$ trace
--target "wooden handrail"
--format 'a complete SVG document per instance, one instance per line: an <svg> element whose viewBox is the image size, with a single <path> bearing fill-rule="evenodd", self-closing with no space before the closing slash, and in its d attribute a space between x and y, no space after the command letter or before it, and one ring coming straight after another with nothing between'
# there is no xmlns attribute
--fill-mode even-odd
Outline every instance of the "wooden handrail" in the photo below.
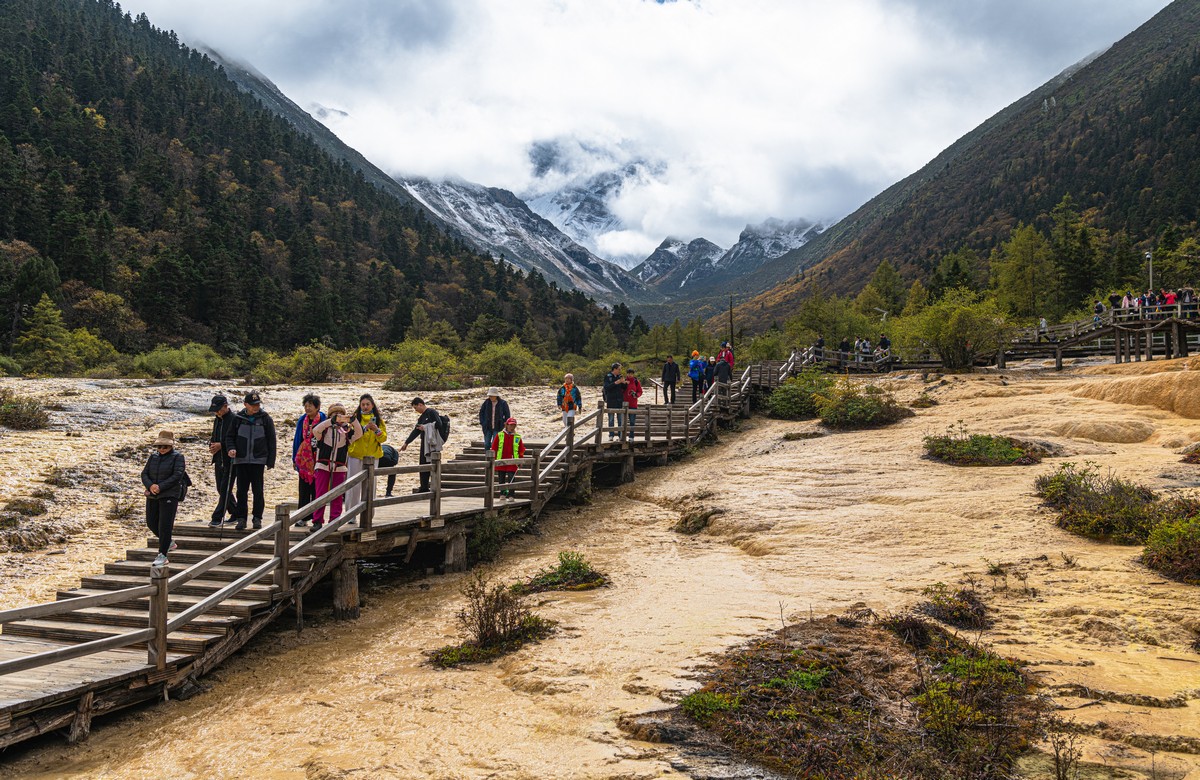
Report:
<svg viewBox="0 0 1200 780"><path fill-rule="evenodd" d="M0 611L0 624L21 620L34 619L65 614L83 609L106 606L150 595L155 590L154 586L144 585L88 596L76 596L66 599Z"/></svg>
<svg viewBox="0 0 1200 780"><path fill-rule="evenodd" d="M154 628L145 628L112 636L7 660L0 662L0 676L30 669L62 661L69 660L110 650L123 648L137 643L151 641L155 635Z"/></svg>

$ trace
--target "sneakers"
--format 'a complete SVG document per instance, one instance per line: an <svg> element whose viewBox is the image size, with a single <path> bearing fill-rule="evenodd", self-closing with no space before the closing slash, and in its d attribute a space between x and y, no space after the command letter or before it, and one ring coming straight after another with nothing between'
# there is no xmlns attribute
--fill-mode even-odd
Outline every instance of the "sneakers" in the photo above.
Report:
<svg viewBox="0 0 1200 780"><path fill-rule="evenodd" d="M224 521L221 519L214 519L209 522L209 527L218 528L222 526Z"/></svg>
<svg viewBox="0 0 1200 780"><path fill-rule="evenodd" d="M178 547L177 543L173 540L170 545L168 551L169 552L173 552L178 549Z"/></svg>
<svg viewBox="0 0 1200 780"><path fill-rule="evenodd" d="M169 560L167 556L160 553L154 560L151 567L159 568L168 564L169 564Z"/></svg>
<svg viewBox="0 0 1200 780"><path fill-rule="evenodd" d="M302 519L293 524L297 527L302 527L307 526L309 522L308 519Z"/></svg>
<svg viewBox="0 0 1200 780"><path fill-rule="evenodd" d="M323 525L323 522L314 520L312 524L312 533L319 532Z"/></svg>
<svg viewBox="0 0 1200 780"><path fill-rule="evenodd" d="M247 523L246 518L241 518L236 521L235 530L242 531L246 529Z"/></svg>
<svg viewBox="0 0 1200 780"><path fill-rule="evenodd" d="M252 520L253 529L258 530L262 528L262 517L254 517Z"/></svg>

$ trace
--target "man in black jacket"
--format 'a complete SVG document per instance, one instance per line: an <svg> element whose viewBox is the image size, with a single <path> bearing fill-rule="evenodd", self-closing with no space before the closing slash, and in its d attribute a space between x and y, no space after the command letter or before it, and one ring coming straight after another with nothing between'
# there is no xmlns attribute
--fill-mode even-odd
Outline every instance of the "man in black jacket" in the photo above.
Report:
<svg viewBox="0 0 1200 780"><path fill-rule="evenodd" d="M419 438L421 439L419 462L422 466L429 463L428 447L426 441L426 426L431 424L437 426L440 422L440 416L435 409L428 407L421 397L413 398L412 406L418 417L417 423L401 447L400 451L405 451L410 443ZM430 472L425 471L420 473L420 486L418 492L430 492Z"/></svg>
<svg viewBox="0 0 1200 780"><path fill-rule="evenodd" d="M676 396L676 387L680 377L680 370L678 364L674 362L673 356L668 355L662 370L661 378L664 388L664 404L674 404Z"/></svg>
<svg viewBox="0 0 1200 780"><path fill-rule="evenodd" d="M723 360L717 360L713 370L715 381L727 384L732 381L732 369L729 363Z"/></svg>
<svg viewBox="0 0 1200 780"><path fill-rule="evenodd" d="M236 504L237 521L236 530L246 529L249 492L253 489L253 529L260 529L265 508L264 487L264 469L273 469L276 461L276 434L273 421L269 414L263 410L260 395L255 391L249 391L244 397L244 410L234 415L224 442L226 451L231 460L237 485Z"/></svg>
<svg viewBox="0 0 1200 780"><path fill-rule="evenodd" d="M618 361L611 364L611 371L604 376L603 396L605 405L608 409L621 409L624 404L624 396L626 384L626 379L621 370L621 365ZM616 414L610 411L608 415L609 438L614 440L617 436L615 425Z"/></svg>
<svg viewBox="0 0 1200 780"><path fill-rule="evenodd" d="M234 418L225 395L217 395L212 398L209 411L214 414L213 426L209 446L215 477L215 483L218 495L218 503L211 516L210 527L220 527L224 521L227 512L230 520L234 520L238 515L236 503L233 499L233 474L229 456L225 450L224 441Z"/></svg>

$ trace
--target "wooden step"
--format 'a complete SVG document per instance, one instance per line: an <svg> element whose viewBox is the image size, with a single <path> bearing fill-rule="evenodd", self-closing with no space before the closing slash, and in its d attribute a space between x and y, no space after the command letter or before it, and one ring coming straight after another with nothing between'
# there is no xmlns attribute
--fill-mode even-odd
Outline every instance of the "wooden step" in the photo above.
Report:
<svg viewBox="0 0 1200 780"><path fill-rule="evenodd" d="M86 623L72 623L36 620L27 620L7 623L4 627L5 634L79 643L106 638L128 632L127 627L102 625ZM185 631L179 631L168 634L168 651L192 654L202 653L208 645L218 640L220 636L209 634L201 634ZM146 643L136 643L129 647L144 647Z"/></svg>
<svg viewBox="0 0 1200 780"><path fill-rule="evenodd" d="M148 569L145 577L139 576L104 574L83 577L81 584L83 588L113 591L149 584ZM172 589L172 596L176 593L202 596L211 595L226 586L228 582L197 579ZM239 593L244 598L253 600L270 601L277 589L274 585L252 584Z"/></svg>
<svg viewBox="0 0 1200 780"><path fill-rule="evenodd" d="M95 607L78 610L63 615L49 616L40 619L55 622L72 622L95 623L105 625L139 628L148 626L148 610L106 607ZM209 613L195 619L184 626L183 630L201 634L223 635L244 620L240 618L228 615L214 615ZM169 612L168 619L174 617L180 610Z"/></svg>
<svg viewBox="0 0 1200 780"><path fill-rule="evenodd" d="M206 522L188 523L175 527L174 533L182 537L216 539L224 539L225 543L221 546L226 546L254 532L249 526L243 531L237 531L230 524L223 527L210 527ZM307 533L303 528L293 528L290 532L290 538L293 542L303 540ZM269 524L264 520L265 526Z"/></svg>
<svg viewBox="0 0 1200 780"><path fill-rule="evenodd" d="M129 560L105 564L104 574L125 576L145 583L149 583L152 560ZM202 577L191 582L210 582L223 584L235 581L246 575L252 569L220 565L213 568L204 573ZM274 573L269 571L254 581L258 583L270 583L273 579ZM299 576L300 572L292 572L293 576ZM177 570L181 571L185 567L180 566Z"/></svg>
<svg viewBox="0 0 1200 780"><path fill-rule="evenodd" d="M173 539L178 545L180 550L189 551L204 551L208 554L222 550L235 542L237 538L228 538L224 539L195 536L190 534L190 528L181 529L178 525L173 535ZM323 541L309 548L314 556L325 557L330 553L337 550L339 546L336 542ZM265 554L274 555L274 541L266 540L253 545L244 552L254 554ZM157 548L157 538L147 538L147 547ZM309 532L307 527L300 527L300 532L306 536Z"/></svg>
<svg viewBox="0 0 1200 780"><path fill-rule="evenodd" d="M206 614L210 616L229 616L243 618L251 616L256 610L269 605L269 601L265 599L245 598L240 594L236 597L227 599L210 609ZM178 613L200 602L205 595L178 593L170 593L168 600L168 608L170 612ZM60 601L82 596L96 595L110 592L113 588L98 589L90 588L80 588L67 591L59 591L56 598ZM148 614L149 598L142 598L119 603L114 607L137 611L143 614Z"/></svg>
<svg viewBox="0 0 1200 780"><path fill-rule="evenodd" d="M206 551L189 551L181 548L171 552L169 556L173 569L180 570L207 559L213 553ZM222 562L221 566L249 570L261 565L274 557L272 554L260 554L241 553ZM152 561L158 554L156 546L151 548L139 548L126 550L127 561ZM289 560L289 569L293 571L309 571L318 558L308 555L303 555Z"/></svg>

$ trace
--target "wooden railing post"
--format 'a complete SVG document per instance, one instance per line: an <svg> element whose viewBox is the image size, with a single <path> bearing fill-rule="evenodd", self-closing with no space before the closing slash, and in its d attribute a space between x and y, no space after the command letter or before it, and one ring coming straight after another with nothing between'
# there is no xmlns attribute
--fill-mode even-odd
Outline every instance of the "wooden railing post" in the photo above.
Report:
<svg viewBox="0 0 1200 780"><path fill-rule="evenodd" d="M431 520L436 519L440 517L441 504L441 452L436 452L430 454L431 475L430 484L431 488L430 505L430 512Z"/></svg>
<svg viewBox="0 0 1200 780"><path fill-rule="evenodd" d="M569 465L573 456L574 441L575 435L574 429L575 427L575 416L567 417L567 428L566 445L568 452L566 458Z"/></svg>
<svg viewBox="0 0 1200 780"><path fill-rule="evenodd" d="M539 500L540 486L540 472L541 452L538 452L533 455L533 461L531 475L532 484L530 502L536 502Z"/></svg>
<svg viewBox="0 0 1200 780"><path fill-rule="evenodd" d="M360 526L363 531L370 531L372 527L377 489L376 484L376 476L377 462L373 456L366 456L362 460L366 477L361 489L361 493L365 501L364 511L360 519Z"/></svg>
<svg viewBox="0 0 1200 780"><path fill-rule="evenodd" d="M494 509L495 477L495 453L489 450L485 454L485 487L486 491L485 495L484 508L489 512Z"/></svg>
<svg viewBox="0 0 1200 780"><path fill-rule="evenodd" d="M151 568L151 584L157 590L150 596L149 617L149 626L154 632L154 636L148 643L147 663L154 666L159 671L165 669L167 658L167 624L169 591L168 593L169 565Z"/></svg>
<svg viewBox="0 0 1200 780"><path fill-rule="evenodd" d="M289 568L290 564L290 552L291 504L283 503L275 506L275 518L278 525L275 536L274 553L275 557L279 558L279 565L274 574L274 583L279 589L281 594L290 590Z"/></svg>
<svg viewBox="0 0 1200 780"><path fill-rule="evenodd" d="M674 407L670 405L667 409L667 427L666 431L668 450L671 447L673 438L673 425Z"/></svg>
<svg viewBox="0 0 1200 780"><path fill-rule="evenodd" d="M645 409L645 440L648 444L651 440L651 422L652 406Z"/></svg>
<svg viewBox="0 0 1200 780"><path fill-rule="evenodd" d="M620 436L619 438L622 449L628 444L629 431L629 405L627 402L622 405L621 415Z"/></svg>
<svg viewBox="0 0 1200 780"><path fill-rule="evenodd" d="M604 425L603 421L605 417L605 404L602 399L597 406L596 429L596 441L597 449L602 449L604 442Z"/></svg>

